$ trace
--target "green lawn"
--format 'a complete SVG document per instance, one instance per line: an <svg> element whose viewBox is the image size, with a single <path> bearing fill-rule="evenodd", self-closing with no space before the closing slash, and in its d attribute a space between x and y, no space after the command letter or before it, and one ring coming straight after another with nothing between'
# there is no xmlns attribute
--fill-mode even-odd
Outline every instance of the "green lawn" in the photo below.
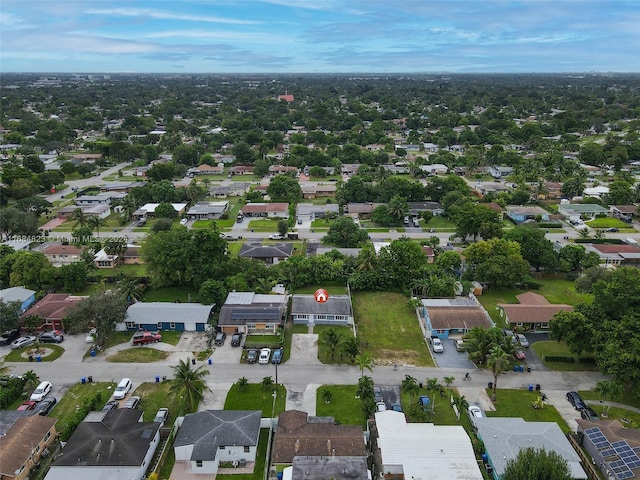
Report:
<svg viewBox="0 0 640 480"><path fill-rule="evenodd" d="M424 222L420 225L424 228L430 229L432 228L438 231L449 231L454 232L456 229L456 224L448 219L441 216L435 216L430 219L428 223L424 224Z"/></svg>
<svg viewBox="0 0 640 480"><path fill-rule="evenodd" d="M630 225L616 218L610 217L605 217L603 218L596 218L592 220L584 222L586 225L592 228L615 228L634 230Z"/></svg>
<svg viewBox="0 0 640 480"><path fill-rule="evenodd" d="M267 452L267 445L269 437L269 429L261 429L260 431L259 440L253 474L218 474L215 476L216 480L263 480L265 473L265 463Z"/></svg>
<svg viewBox="0 0 640 480"><path fill-rule="evenodd" d="M316 416L333 416L335 420L342 424L351 425L359 425L364 427L366 424L366 419L363 414L362 407L362 402L356 395L357 385L322 385L317 389L316 410ZM322 397L322 392L326 389L330 390L333 396L331 403L327 404Z"/></svg>
<svg viewBox="0 0 640 480"><path fill-rule="evenodd" d="M30 361L28 357L23 357L24 352L28 352L27 355L31 355L35 363L38 353L34 345L33 345L13 350L5 357L4 361L9 362L28 362ZM41 362L52 362L61 356L65 350L61 346L50 344L42 345L41 343L40 348L45 348L51 350L51 353L45 356L41 356Z"/></svg>
<svg viewBox="0 0 640 480"><path fill-rule="evenodd" d="M121 265L115 268L99 268L92 270L89 276L106 277L116 277L121 274L125 274L129 277L133 277L138 278L147 276L146 266L144 264L140 264L136 265L131 264L129 265Z"/></svg>
<svg viewBox="0 0 640 480"><path fill-rule="evenodd" d="M110 398L116 385L114 382L96 382L83 384L79 383L70 387L49 415L58 419L56 427L58 431L62 431L67 423L71 422L74 418L78 409L83 403L85 398L89 398L99 392L101 396L101 405L104 405Z"/></svg>
<svg viewBox="0 0 640 480"><path fill-rule="evenodd" d="M425 341L414 310L409 307L407 297L399 293L381 292L356 292L353 296L354 315L357 327L357 333L365 351L370 351L376 363L388 365L397 364L423 366L435 366Z"/></svg>
<svg viewBox="0 0 640 480"><path fill-rule="evenodd" d="M108 356L105 360L115 363L150 363L166 359L170 354L170 352L163 351L147 347L132 347L134 348L127 349Z"/></svg>
<svg viewBox="0 0 640 480"><path fill-rule="evenodd" d="M444 388L442 396L437 390L431 391L423 386L416 395L412 398L408 393L401 391L401 404L406 415L409 421L414 422L425 421L418 418L413 418L411 412L416 410L411 405L417 403L420 396L425 396L429 397L432 403L433 411L433 416L428 421L437 425L461 425L471 432L471 425L468 416L465 412L461 412L460 419L458 420L451 404L450 400L452 395L457 395L454 389ZM423 379L417 379L419 382ZM441 385L445 385L442 381Z"/></svg>
<svg viewBox="0 0 640 480"><path fill-rule="evenodd" d="M554 407L546 403L542 409L533 409L532 404L538 397L538 392L525 390L507 389L501 389L499 388L497 392L497 401L493 402L496 408L496 411L486 411L488 417L517 417L522 418L526 421L545 422L554 422L558 424L564 433L568 433L570 429L564 420ZM492 396L492 391L487 388L487 395Z"/></svg>
<svg viewBox="0 0 640 480"><path fill-rule="evenodd" d="M544 356L557 356L576 357L569 350L565 342L560 342L553 340L543 341L533 343L531 347L543 362L545 366L553 370L560 371L595 371L597 368L595 363L576 363L554 362L548 362L544 360ZM583 357L591 355L582 354Z"/></svg>
<svg viewBox="0 0 640 480"><path fill-rule="evenodd" d="M262 232L278 232L277 227L278 219L261 219L251 220L248 227L251 231Z"/></svg>
<svg viewBox="0 0 640 480"><path fill-rule="evenodd" d="M347 289L345 285L341 282L328 282L319 287L318 285L314 286L302 287L295 290L295 294L314 294L319 288L323 288L327 291L329 295L347 295Z"/></svg>
<svg viewBox="0 0 640 480"><path fill-rule="evenodd" d="M635 407L640 409L640 398L632 391L625 391L620 398L615 400L616 402ZM600 396L592 390L588 391L579 391L579 393L583 399L588 400L600 400Z"/></svg>
<svg viewBox="0 0 640 480"><path fill-rule="evenodd" d="M340 335L343 341L344 341L353 336L353 331L351 326L341 326L319 325L314 325L314 334L319 334L318 347L318 359L325 364L342 364L351 363L349 357L341 353L342 349L340 345L336 348L332 359L330 349L322 341L323 332L333 329Z"/></svg>
<svg viewBox="0 0 640 480"><path fill-rule="evenodd" d="M168 287L166 288L161 288L157 289L151 288L145 291L143 301L148 302L173 302L177 301L182 302L187 302L194 299L198 292L195 289L187 287Z"/></svg>
<svg viewBox="0 0 640 480"><path fill-rule="evenodd" d="M179 413L180 408L178 400L173 393L170 393L171 381L163 381L158 383L146 382L137 387L133 394L141 396L141 409L144 411L143 420L149 422L153 420L159 408L169 408L169 416L166 425L171 426L176 417Z"/></svg>
<svg viewBox="0 0 640 480"><path fill-rule="evenodd" d="M274 411L276 416L280 413L286 410L286 397L287 393L284 385L279 385L277 399L275 403L275 410L273 408L273 389L265 390L261 384L248 384L242 392L238 386L234 384L227 395L224 407L225 410L262 410L262 418L271 418ZM267 377L272 371L265 372ZM254 368L261 368L257 364Z"/></svg>
<svg viewBox="0 0 640 480"><path fill-rule="evenodd" d="M162 337L162 342L172 345L177 345L181 337L182 333L181 331L163 330L165 331L161 331Z"/></svg>

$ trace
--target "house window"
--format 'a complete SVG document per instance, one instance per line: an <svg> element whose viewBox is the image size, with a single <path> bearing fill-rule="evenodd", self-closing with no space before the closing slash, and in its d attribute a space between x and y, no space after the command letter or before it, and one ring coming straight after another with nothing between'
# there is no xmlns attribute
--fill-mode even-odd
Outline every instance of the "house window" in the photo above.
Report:
<svg viewBox="0 0 640 480"><path fill-rule="evenodd" d="M225 450L226 448L226 446L222 445L220 445L219 448L219 450Z"/></svg>
<svg viewBox="0 0 640 480"><path fill-rule="evenodd" d="M157 324L157 328L158 330L162 329L162 322L158 322Z"/></svg>
<svg viewBox="0 0 640 480"><path fill-rule="evenodd" d="M51 436L51 432L47 432L47 433L44 438L44 442L48 441Z"/></svg>
<svg viewBox="0 0 640 480"><path fill-rule="evenodd" d="M515 324L519 327L522 327L523 325L523 323L521 322L519 322Z"/></svg>
<svg viewBox="0 0 640 480"><path fill-rule="evenodd" d="M327 318L327 316L326 315L318 314L317 316L316 314L316 319L319 320L326 320Z"/></svg>
<svg viewBox="0 0 640 480"><path fill-rule="evenodd" d="M244 453L250 453L250 447L248 446L244 446Z"/></svg>
<svg viewBox="0 0 640 480"><path fill-rule="evenodd" d="M547 323L542 323L541 325L540 323L540 327L545 329L549 328L549 324Z"/></svg>
<svg viewBox="0 0 640 480"><path fill-rule="evenodd" d="M335 315L335 317L334 317L336 321L340 321L345 320L345 316L341 315Z"/></svg>
<svg viewBox="0 0 640 480"><path fill-rule="evenodd" d="M136 323L137 322L128 321L130 322L126 322L126 328L129 329L137 329L138 327Z"/></svg>
<svg viewBox="0 0 640 480"><path fill-rule="evenodd" d="M303 319L307 320L309 317L309 315L307 314L298 314L297 317L299 319Z"/></svg>
<svg viewBox="0 0 640 480"><path fill-rule="evenodd" d="M175 329L176 327L176 326L175 322L171 322L170 325L170 329Z"/></svg>
<svg viewBox="0 0 640 480"><path fill-rule="evenodd" d="M196 460L196 467L200 467L199 468L203 467L203 461L201 460Z"/></svg>

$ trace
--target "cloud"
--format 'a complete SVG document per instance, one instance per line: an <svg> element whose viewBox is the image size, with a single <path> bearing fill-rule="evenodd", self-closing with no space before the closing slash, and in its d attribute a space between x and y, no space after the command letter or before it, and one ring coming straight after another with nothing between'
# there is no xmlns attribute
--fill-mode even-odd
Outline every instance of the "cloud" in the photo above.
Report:
<svg viewBox="0 0 640 480"><path fill-rule="evenodd" d="M218 23L236 25L254 25L262 23L261 21L239 19L201 15L189 14L141 8L113 8L109 9L90 9L85 12L90 15L100 15L130 17L143 17L164 20L197 22Z"/></svg>
<svg viewBox="0 0 640 480"><path fill-rule="evenodd" d="M243 32L231 31L209 30L195 30L189 29L187 30L177 30L159 31L143 34L142 37L151 39L172 38L212 39L239 42L247 42L263 44L266 43L279 43L290 42L291 38L285 35L259 32Z"/></svg>

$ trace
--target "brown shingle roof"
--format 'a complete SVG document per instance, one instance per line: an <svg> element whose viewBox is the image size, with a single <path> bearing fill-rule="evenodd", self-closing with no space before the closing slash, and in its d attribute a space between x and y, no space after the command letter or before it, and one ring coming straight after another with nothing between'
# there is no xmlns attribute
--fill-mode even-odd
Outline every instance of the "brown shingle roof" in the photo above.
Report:
<svg viewBox="0 0 640 480"><path fill-rule="evenodd" d="M18 418L4 436L0 437L0 476L6 476L13 477L15 473L27 460L31 453L33 448L39 444L55 424L58 419L37 415Z"/></svg>
<svg viewBox="0 0 640 480"><path fill-rule="evenodd" d="M72 245L49 245L42 250L43 254L48 255L58 255L62 254L73 255L80 255L83 250L79 248Z"/></svg>
<svg viewBox="0 0 640 480"><path fill-rule="evenodd" d="M307 413L294 410L290 410L280 414L278 418L278 426L274 440L273 459L274 463L291 464L294 456L324 456L333 455L337 457L348 456L365 456L366 454L362 428L354 425L336 425L332 423L309 423Z"/></svg>
<svg viewBox="0 0 640 480"><path fill-rule="evenodd" d="M470 329L475 327L490 328L491 323L485 314L482 308L478 307L430 306L426 307L431 323L433 330Z"/></svg>
<svg viewBox="0 0 640 480"><path fill-rule="evenodd" d="M503 309L509 322L512 323L547 323L552 319L554 315L560 311L573 311L573 306L561 304L550 304L544 296L531 292L526 292L515 297L521 303L517 304L498 304L497 306Z"/></svg>
<svg viewBox="0 0 640 480"><path fill-rule="evenodd" d="M604 254L627 253L640 253L640 248L636 246L624 244L612 245L594 244L593 248L600 252Z"/></svg>

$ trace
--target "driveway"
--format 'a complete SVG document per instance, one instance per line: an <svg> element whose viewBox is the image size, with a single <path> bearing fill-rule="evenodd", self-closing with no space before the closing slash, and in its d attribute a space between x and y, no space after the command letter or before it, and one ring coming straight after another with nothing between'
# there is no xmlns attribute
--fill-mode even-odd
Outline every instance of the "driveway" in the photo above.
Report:
<svg viewBox="0 0 640 480"><path fill-rule="evenodd" d="M544 365L540 358L539 358L531 347L524 349L526 354L526 360L527 366L531 367L532 370L543 371L549 371L550 369ZM531 345L538 341L549 341L549 335L544 333L524 333L527 339Z"/></svg>
<svg viewBox="0 0 640 480"><path fill-rule="evenodd" d="M476 368L474 364L469 360L466 352L460 352L455 349L454 339L443 339L442 342L444 347L444 351L440 353L433 353L430 347L429 347L437 366L441 368L459 368L472 370Z"/></svg>

